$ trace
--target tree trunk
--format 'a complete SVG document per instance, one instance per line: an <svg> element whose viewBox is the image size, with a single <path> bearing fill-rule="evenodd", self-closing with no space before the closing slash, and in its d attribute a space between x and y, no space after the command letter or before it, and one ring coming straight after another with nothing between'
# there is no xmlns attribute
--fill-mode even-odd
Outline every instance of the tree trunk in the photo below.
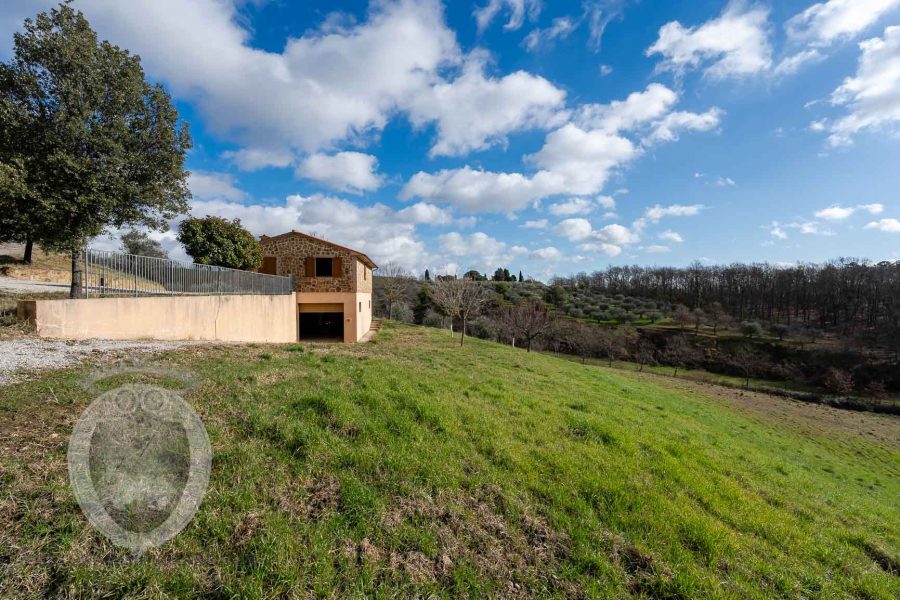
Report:
<svg viewBox="0 0 900 600"><path fill-rule="evenodd" d="M33 240L29 234L26 238L23 260L25 263L30 265L32 262Z"/></svg>
<svg viewBox="0 0 900 600"><path fill-rule="evenodd" d="M71 252L72 268L71 275L70 298L82 298L82 267L80 259L80 250L74 249Z"/></svg>
<svg viewBox="0 0 900 600"><path fill-rule="evenodd" d="M679 367L675 367L673 375L673 377L677 378L678 368Z"/></svg>
<svg viewBox="0 0 900 600"><path fill-rule="evenodd" d="M463 344L465 335L466 327L466 318L463 318L462 321L461 336L460 341L460 345L462 348Z"/></svg>
<svg viewBox="0 0 900 600"><path fill-rule="evenodd" d="M639 372L642 372L644 367L644 363L640 363L639 370Z"/></svg>

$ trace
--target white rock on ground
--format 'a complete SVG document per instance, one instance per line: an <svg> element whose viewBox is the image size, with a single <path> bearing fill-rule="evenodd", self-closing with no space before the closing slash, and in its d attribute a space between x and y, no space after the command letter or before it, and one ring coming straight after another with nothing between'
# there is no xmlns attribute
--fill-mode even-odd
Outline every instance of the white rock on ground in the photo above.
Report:
<svg viewBox="0 0 900 600"><path fill-rule="evenodd" d="M46 370L63 368L80 362L88 358L114 353L152 353L175 349L184 346L186 342L92 340L82 341L49 340L33 338L19 338L21 339L0 340L0 386L24 379L30 373Z"/></svg>

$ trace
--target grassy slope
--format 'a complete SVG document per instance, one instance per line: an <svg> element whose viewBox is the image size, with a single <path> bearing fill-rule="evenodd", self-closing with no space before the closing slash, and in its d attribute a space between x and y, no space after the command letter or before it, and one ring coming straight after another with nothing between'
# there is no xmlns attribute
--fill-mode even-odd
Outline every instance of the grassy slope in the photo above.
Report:
<svg viewBox="0 0 900 600"><path fill-rule="evenodd" d="M215 452L213 477L203 507L188 528L171 542L135 563L87 527L67 486L64 440L88 396L75 385L81 375L70 370L2 390L0 432L11 440L0 445L0 567L0 595L194 596L258 598L304 596L510 596L827 597L856 596L888 598L900 595L900 579L888 571L897 568L900 543L900 451L896 437L882 444L833 429L814 436L748 415L701 393L663 388L647 379L473 340L461 351L443 331L388 325L370 345L196 349L169 355L166 361L195 373L200 385L187 396L206 421ZM885 416L853 414L853 418L892 419Z"/></svg>

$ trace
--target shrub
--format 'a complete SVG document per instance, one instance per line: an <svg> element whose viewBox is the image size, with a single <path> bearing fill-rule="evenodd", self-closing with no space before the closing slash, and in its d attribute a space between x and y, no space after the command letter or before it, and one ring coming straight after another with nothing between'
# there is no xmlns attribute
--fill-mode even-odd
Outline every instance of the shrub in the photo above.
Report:
<svg viewBox="0 0 900 600"><path fill-rule="evenodd" d="M886 400L889 396L886 386L883 382L872 381L865 388L866 393L871 397L878 400Z"/></svg>
<svg viewBox="0 0 900 600"><path fill-rule="evenodd" d="M763 329L759 322L753 321L745 321L741 323L740 330L743 335L747 337L752 338L755 336L761 336L763 333Z"/></svg>
<svg viewBox="0 0 900 600"><path fill-rule="evenodd" d="M430 327L440 328L446 325L446 318L441 316L440 314L433 310L429 309L426 313L423 320L423 324Z"/></svg>
<svg viewBox="0 0 900 600"><path fill-rule="evenodd" d="M840 369L830 368L823 379L822 384L825 389L832 393L842 395L848 395L853 392L854 384L852 376L849 372Z"/></svg>
<svg viewBox="0 0 900 600"><path fill-rule="evenodd" d="M414 314L412 309L407 303L397 303L393 308L393 313L394 320L406 323L414 323Z"/></svg>
<svg viewBox="0 0 900 600"><path fill-rule="evenodd" d="M779 340L783 340L785 336L789 333L791 329L788 325L782 324L773 324L769 329L770 333L779 339Z"/></svg>

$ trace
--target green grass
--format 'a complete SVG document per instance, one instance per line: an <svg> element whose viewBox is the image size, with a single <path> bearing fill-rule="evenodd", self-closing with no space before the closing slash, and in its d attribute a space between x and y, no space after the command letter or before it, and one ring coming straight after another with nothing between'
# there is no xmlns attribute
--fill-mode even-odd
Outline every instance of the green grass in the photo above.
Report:
<svg viewBox="0 0 900 600"><path fill-rule="evenodd" d="M743 411L727 401L695 391L662 387L660 378L598 368L472 339L461 350L445 331L386 324L373 344L198 348L168 354L162 361L168 370L194 373L187 398L206 422L215 453L209 491L194 521L175 539L134 562L88 526L68 488L64 446L74 418L90 399L75 369L1 389L0 440L0 596L273 598L306 597L549 597L896 598L900 593L900 511L900 445L895 417L847 412L848 423L864 419L858 435L852 427L801 428ZM890 434L881 442L861 433L874 426Z"/></svg>

